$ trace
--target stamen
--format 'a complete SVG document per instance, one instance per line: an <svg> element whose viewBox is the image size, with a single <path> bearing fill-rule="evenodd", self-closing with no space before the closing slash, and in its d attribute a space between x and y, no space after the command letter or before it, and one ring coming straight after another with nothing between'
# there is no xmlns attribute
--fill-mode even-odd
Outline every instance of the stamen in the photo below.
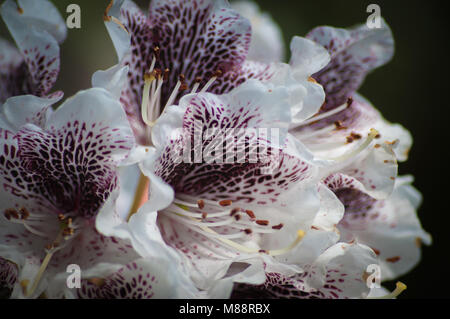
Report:
<svg viewBox="0 0 450 319"><path fill-rule="evenodd" d="M394 291L391 292L391 293L384 296L376 297L367 297L367 299L393 299L399 296L403 291L407 289L407 286L403 283L399 281L399 282L396 283L396 287Z"/></svg>
<svg viewBox="0 0 450 319"><path fill-rule="evenodd" d="M335 130L337 125L333 124L331 125L330 125L318 130L312 130L309 132L304 132L306 133L301 132L301 139L305 139L315 137L324 134L329 133Z"/></svg>
<svg viewBox="0 0 450 319"><path fill-rule="evenodd" d="M144 80L145 82L143 90L142 102L141 107L141 113L144 123L150 126L153 126L153 124L148 118L148 110L150 102L150 93L151 85L155 78L153 74L153 72L149 73L144 74Z"/></svg>
<svg viewBox="0 0 450 319"><path fill-rule="evenodd" d="M198 88L199 88L200 84L202 79L200 77L196 77L195 79L195 83L191 91L191 93L196 93Z"/></svg>
<svg viewBox="0 0 450 319"><path fill-rule="evenodd" d="M298 124L296 127L300 127L317 121L331 116L340 112L344 110L351 105L352 101L350 97L346 103L345 103L340 106L329 111L312 117Z"/></svg>
<svg viewBox="0 0 450 319"><path fill-rule="evenodd" d="M180 74L179 78L167 102L166 103L165 108L166 108L173 103L176 97L181 86L184 82L185 78L183 74Z"/></svg>
<svg viewBox="0 0 450 319"><path fill-rule="evenodd" d="M30 289L28 289L28 282L24 288L27 288L24 294L27 298L32 295L36 289L50 261L54 253L59 250L60 244L63 238L68 240L68 236L72 236L74 232L73 228L69 227L66 223L62 222L60 227L60 231L58 233L56 238L53 243L47 246L49 248L45 257L41 265ZM59 214L57 219L59 219L64 215Z"/></svg>
<svg viewBox="0 0 450 319"><path fill-rule="evenodd" d="M200 92L201 93L202 93L206 92L209 88L214 82L218 77L222 75L222 71L218 70L214 73L214 74L205 85Z"/></svg>
<svg viewBox="0 0 450 319"><path fill-rule="evenodd" d="M333 160L338 162L342 162L357 155L366 149L374 139L375 137L378 133L378 131L372 128L369 133L368 136L365 141L348 153L342 155L335 158L331 158L330 160Z"/></svg>

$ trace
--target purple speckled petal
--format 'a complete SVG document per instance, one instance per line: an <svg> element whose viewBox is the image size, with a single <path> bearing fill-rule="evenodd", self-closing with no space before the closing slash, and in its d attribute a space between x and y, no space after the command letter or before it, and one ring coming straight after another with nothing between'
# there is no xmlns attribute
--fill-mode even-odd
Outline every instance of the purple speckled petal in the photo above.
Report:
<svg viewBox="0 0 450 319"><path fill-rule="evenodd" d="M368 72L386 63L392 58L394 50L394 43L391 32L387 24L383 21L382 27L378 28L370 29L365 25L349 30L330 27L319 27L314 29L308 33L307 37L322 45L327 49L331 56L331 62L323 69L312 76L324 87L326 94L326 103L322 110L329 110L341 105L359 88Z"/></svg>
<svg viewBox="0 0 450 319"><path fill-rule="evenodd" d="M367 265L377 262L374 253L367 247L355 244L338 244L330 248L311 265L304 266L305 272L291 277L287 277L278 273L266 273L266 281L263 285L255 286L240 284L235 285L232 298L254 298L277 299L281 298L302 299L337 299L360 298L366 295L369 291L365 282Z"/></svg>
<svg viewBox="0 0 450 319"><path fill-rule="evenodd" d="M36 1L23 0L18 3L8 0L1 6L1 14L13 37L18 46L20 52L23 57L23 63L14 69L7 79L8 90L2 93L0 103L10 96L29 93L39 96L45 96L49 91L55 82L58 74L60 65L58 41L62 41L65 37L67 31L64 22L54 6L50 2L42 0ZM39 14L45 10L45 16ZM40 6L39 10L36 10L36 6Z"/></svg>
<svg viewBox="0 0 450 319"><path fill-rule="evenodd" d="M127 264L115 272L106 277L96 281L91 279L83 279L81 288L77 290L77 298L100 299L140 299L163 298L173 298L177 296L173 294L173 284L171 278L176 277L170 274L170 265L168 265L166 260L154 258L153 260L145 259L138 259Z"/></svg>
<svg viewBox="0 0 450 319"><path fill-rule="evenodd" d="M394 191L389 198L382 200L375 200L364 192L349 188L341 188L337 190L336 194L346 207L345 214L338 226L341 233L341 241L350 241L355 240L372 248L377 255L380 261L383 280L392 279L407 272L416 265L420 258L421 244L431 244L431 237L422 228L416 214L416 203L420 198L420 194L410 185L411 179L407 177L400 177L396 183Z"/></svg>
<svg viewBox="0 0 450 319"><path fill-rule="evenodd" d="M170 68L169 82L173 85L168 85L166 90L162 95L166 96L170 93L180 74L185 74L187 84L191 84L196 77L202 77L203 84L219 69L224 73L237 67L244 62L250 44L251 30L249 21L230 8L228 3L224 1L196 0L187 2L179 0L161 1L152 1L150 7L149 22L152 27L154 44L159 46L161 50L159 65L161 69Z"/></svg>
<svg viewBox="0 0 450 319"><path fill-rule="evenodd" d="M13 263L1 257L0 258L0 299L8 299L10 296L14 286L18 279L18 266Z"/></svg>
<svg viewBox="0 0 450 319"><path fill-rule="evenodd" d="M309 178L312 173L310 165L299 159L284 153L280 149L283 145L290 115L288 106L284 108L286 95L283 89L266 90L262 85L252 81L227 95L218 96L208 93L187 96L180 101L180 107L186 106L183 122L183 129L176 138L172 138L166 146L166 151L162 153L155 173L173 186L176 192L213 199L238 199L251 202L257 197L260 204L276 201L277 196L296 182ZM200 161L196 161L195 156L191 157L191 162L181 162L180 145L188 149L194 140L192 148L200 153ZM251 136L252 130L243 131L245 129L253 129L255 134L257 128L279 128L279 140L275 137ZM219 144L220 151L210 157L206 156L216 148L220 136L228 143ZM238 151L233 156L232 147L241 146L245 148L245 152L240 159ZM267 147L265 154L259 154L253 161L251 157L257 153L257 147ZM199 143L194 142L196 131L204 134L203 140ZM233 134L243 141L236 142L227 133ZM263 171L270 166L273 170L270 174ZM231 154L232 161L226 159ZM212 135L206 134L211 129Z"/></svg>
<svg viewBox="0 0 450 319"><path fill-rule="evenodd" d="M201 89L218 70L223 72L210 87L208 91L216 93L225 93L251 78L266 80L274 74L272 67L266 64L257 62L245 62L250 40L250 22L231 9L225 1L197 0L191 2L173 0L169 1L152 1L148 19L132 1L125 1L120 10L120 21L129 32L130 51L126 52L122 33L112 27L113 22L106 22L123 65L129 65L128 86L123 89L121 99L139 142L148 144L145 126L141 118L140 108L144 81L144 74L150 67L154 54L154 47L160 48L155 67L162 70L169 69L168 77L161 89L161 102L163 107L178 81L180 74L184 74L184 83L191 89L199 78ZM113 7L110 12L117 11L117 3ZM178 93L177 102L183 93Z"/></svg>
<svg viewBox="0 0 450 319"><path fill-rule="evenodd" d="M116 185L117 178L115 168L119 161L125 157L134 144L132 134L120 104L101 89L92 89L78 94L60 107L47 122L47 131L30 123L26 125L14 136L7 130L1 130L3 148L0 154L0 174L2 189L12 195L37 201L54 213L73 213L87 217L94 216ZM109 115L113 120L108 121Z"/></svg>

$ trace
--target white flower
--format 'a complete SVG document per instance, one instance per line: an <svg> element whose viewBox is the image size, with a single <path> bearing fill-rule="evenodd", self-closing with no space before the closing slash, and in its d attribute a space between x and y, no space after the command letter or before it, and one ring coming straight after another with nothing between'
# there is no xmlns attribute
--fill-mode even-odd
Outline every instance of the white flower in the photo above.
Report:
<svg viewBox="0 0 450 319"><path fill-rule="evenodd" d="M152 141L156 148L141 165L142 171L150 180L148 202L130 219L129 230L137 243L133 246L143 256L155 254L153 246L163 242L173 248L183 259L183 263L198 287L211 293L223 285L222 297L228 296L233 281L256 283L264 279L263 261L268 267L292 274L300 269L284 262L284 256L295 248L310 228L319 210L320 200L316 167L307 161L312 157L300 144L284 148L284 139L293 139L285 134L289 126L290 114L287 90L266 85L256 81L250 81L223 95L204 93L187 95L181 99L179 104L168 107L157 122L152 131ZM223 160L236 145L226 136L228 143L216 145L212 136L222 135L227 128L237 132L244 129L256 129L276 126L280 130L281 144L274 138L248 135L242 142L246 152L241 161L237 161L237 155L233 152L231 163ZM266 160L251 161L249 155L256 154L258 145L269 149ZM214 129L214 134L201 140L200 145L191 143L198 128L203 134L209 129ZM233 263L252 265L222 281ZM204 158L199 161L194 158L199 146L203 152L215 147L216 151L209 160ZM119 220L115 225L109 225L110 235L118 236L124 229ZM111 217L100 216L104 222L98 225L100 230ZM342 210L330 214L338 214L336 224L342 215ZM263 170L269 167L273 168L269 173Z"/></svg>
<svg viewBox="0 0 450 319"><path fill-rule="evenodd" d="M420 250L422 243L429 245L432 239L422 228L416 215L416 211L421 201L421 195L410 184L413 180L409 177L401 177L397 178L393 192L389 197L383 200L377 200L366 191L356 179L340 174L328 177L325 182L345 206L345 214L338 226L341 233L341 241L348 242L355 240L372 248L378 257L381 268L381 277L382 281L393 279L410 271L418 262L420 258Z"/></svg>
<svg viewBox="0 0 450 319"><path fill-rule="evenodd" d="M2 149L0 151L0 210L0 234L1 238L0 256L22 267L29 259L37 260L40 265L39 272L21 280L29 280L24 292L25 296L36 296L45 288L45 284L39 285L41 275L61 271L71 261L85 267L104 259L112 262L114 255L126 254L133 250L129 247L121 251L112 249L113 253L106 256L101 253L109 244L125 247L125 243L117 243L112 239L106 239L94 229L93 223L99 210L117 186L117 177L116 166L127 157L134 144L134 139L126 117L120 104L105 90L96 88L80 92L65 102L54 113L48 112L48 100L29 96L10 97L4 106L0 122L9 125L0 128ZM24 111L30 111L27 117ZM42 102L39 109L38 101Z"/></svg>

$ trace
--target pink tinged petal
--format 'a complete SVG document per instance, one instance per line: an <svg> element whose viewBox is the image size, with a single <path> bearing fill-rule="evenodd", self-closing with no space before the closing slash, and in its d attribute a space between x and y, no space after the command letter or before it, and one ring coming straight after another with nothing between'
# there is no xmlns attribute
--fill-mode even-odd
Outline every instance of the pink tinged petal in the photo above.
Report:
<svg viewBox="0 0 450 319"><path fill-rule="evenodd" d="M329 27L319 27L312 30L306 37L322 45L327 49L331 56L331 62L322 70L312 75L319 83L323 85L327 95L326 104L323 110L329 110L342 104L359 88L368 72L386 63L392 58L394 50L394 44L391 32L384 20L381 28L370 29L365 25L352 29L341 29Z"/></svg>
<svg viewBox="0 0 450 319"><path fill-rule="evenodd" d="M58 75L60 66L58 41L62 41L65 37L66 31L65 25L54 6L49 1L20 1L19 6L14 1L7 1L2 5L1 12L2 16L10 31L24 59L26 67L26 71L22 70L23 78L17 81L15 93L24 94L29 93L40 96L46 95L54 84Z"/></svg>
<svg viewBox="0 0 450 319"><path fill-rule="evenodd" d="M9 298L16 283L18 279L19 271L17 265L1 257L0 258L0 299L7 299Z"/></svg>

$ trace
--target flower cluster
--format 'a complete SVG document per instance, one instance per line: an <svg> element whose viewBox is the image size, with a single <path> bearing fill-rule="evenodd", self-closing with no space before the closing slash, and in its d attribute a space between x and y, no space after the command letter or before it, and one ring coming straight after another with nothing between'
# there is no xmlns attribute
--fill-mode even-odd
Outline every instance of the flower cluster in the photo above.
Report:
<svg viewBox="0 0 450 319"><path fill-rule="evenodd" d="M130 0L114 0L107 6L103 19L118 55L118 64L92 75L92 86L55 106L63 98L63 92L50 93L59 72L59 48L68 33L64 21L49 0L5 0L0 12L18 47L0 39L0 295L9 298L339 298L396 297L405 287L401 282L392 294L377 286L377 281L392 280L406 273L419 262L422 243L431 244L431 236L422 229L416 214L422 196L412 185L412 176L397 176L397 162L406 160L413 140L408 131L400 125L387 122L372 104L357 92L367 73L391 60L395 45L387 23L373 30L364 25L349 29L317 27L304 36L291 39L289 64L282 62L284 51L280 31L272 19L251 2L228 3L224 0L152 0L147 14Z"/></svg>

